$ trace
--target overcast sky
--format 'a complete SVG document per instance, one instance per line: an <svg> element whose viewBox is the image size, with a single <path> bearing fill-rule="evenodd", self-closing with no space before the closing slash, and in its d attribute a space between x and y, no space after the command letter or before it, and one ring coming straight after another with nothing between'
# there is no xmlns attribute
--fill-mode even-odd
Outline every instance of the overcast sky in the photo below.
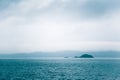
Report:
<svg viewBox="0 0 120 80"><path fill-rule="evenodd" d="M24 52L45 51L51 51L70 50L78 50L82 51L95 50L119 50L120 52L120 0L0 0L0 51L1 53L16 52Z"/></svg>

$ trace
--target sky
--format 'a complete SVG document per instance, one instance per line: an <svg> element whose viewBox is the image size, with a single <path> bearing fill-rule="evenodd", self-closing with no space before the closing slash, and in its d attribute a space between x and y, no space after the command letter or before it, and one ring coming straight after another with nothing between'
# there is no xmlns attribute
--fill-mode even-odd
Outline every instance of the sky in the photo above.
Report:
<svg viewBox="0 0 120 80"><path fill-rule="evenodd" d="M119 37L120 31L120 1L118 0L0 0L0 53L23 52L47 51L55 51L72 50L87 51L106 50L113 50L120 51L120 35Z"/></svg>

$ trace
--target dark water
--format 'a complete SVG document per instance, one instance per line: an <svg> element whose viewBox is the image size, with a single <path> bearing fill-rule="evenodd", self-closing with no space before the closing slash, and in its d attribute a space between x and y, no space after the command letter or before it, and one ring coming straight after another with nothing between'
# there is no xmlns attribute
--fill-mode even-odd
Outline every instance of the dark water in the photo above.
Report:
<svg viewBox="0 0 120 80"><path fill-rule="evenodd" d="M120 60L118 59L36 59L38 60L34 59L29 60L21 59L3 59L1 60L0 61L0 80L120 80Z"/></svg>

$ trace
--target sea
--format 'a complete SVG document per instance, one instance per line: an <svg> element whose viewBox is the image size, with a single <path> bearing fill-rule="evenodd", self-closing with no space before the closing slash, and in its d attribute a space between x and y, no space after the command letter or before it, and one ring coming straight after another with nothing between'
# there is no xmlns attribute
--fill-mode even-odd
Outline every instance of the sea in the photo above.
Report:
<svg viewBox="0 0 120 80"><path fill-rule="evenodd" d="M0 59L0 80L120 80L120 59L87 59L71 58L51 59L46 58L42 59Z"/></svg>

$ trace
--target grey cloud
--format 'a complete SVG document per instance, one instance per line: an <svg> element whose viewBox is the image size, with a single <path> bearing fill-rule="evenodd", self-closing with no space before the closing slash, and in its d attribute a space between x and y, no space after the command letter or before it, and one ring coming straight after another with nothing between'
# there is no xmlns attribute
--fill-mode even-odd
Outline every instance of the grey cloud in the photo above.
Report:
<svg viewBox="0 0 120 80"><path fill-rule="evenodd" d="M85 15L95 17L106 15L108 13L110 12L108 11L114 11L115 9L120 7L120 5L119 7L120 1L116 0L90 0L87 2L86 3L83 7L83 13L84 11Z"/></svg>
<svg viewBox="0 0 120 80"><path fill-rule="evenodd" d="M118 8L119 10L120 6L118 5L120 5L120 1L118 0L88 0L84 1L80 0L70 0L70 1L66 3L65 10L67 10L67 11L71 13L69 14L76 15L77 15L78 18L99 18L112 12L115 12Z"/></svg>

